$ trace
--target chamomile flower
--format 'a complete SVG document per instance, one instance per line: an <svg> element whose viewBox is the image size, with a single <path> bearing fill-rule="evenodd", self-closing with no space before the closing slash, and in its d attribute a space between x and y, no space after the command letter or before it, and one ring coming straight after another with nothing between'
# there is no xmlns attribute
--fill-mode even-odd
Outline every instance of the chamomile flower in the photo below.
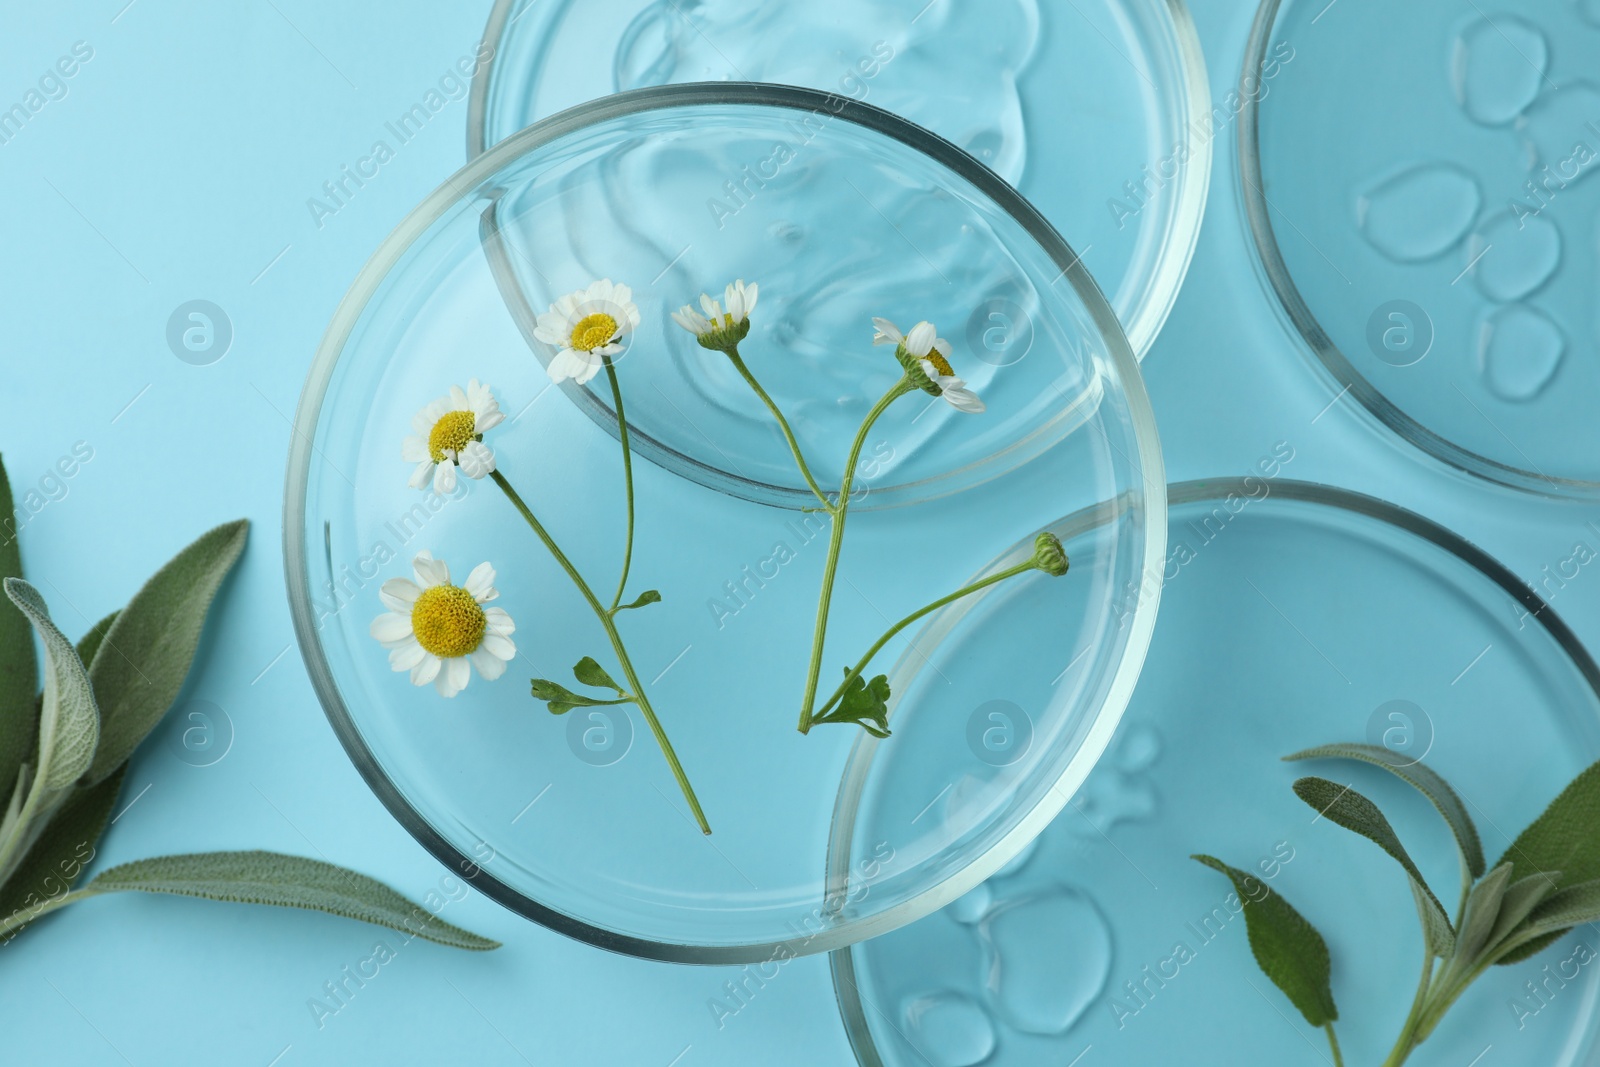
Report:
<svg viewBox="0 0 1600 1067"><path fill-rule="evenodd" d="M412 684L421 686L432 682L443 697L453 697L468 685L473 667L487 680L499 679L517 650L510 636L516 628L511 616L502 608L482 606L498 597L493 567L485 561L472 570L463 586L452 585L448 566L424 550L413 559L415 579L395 578L383 583L378 596L389 610L372 621L368 632L389 651L389 661L394 671L409 671Z"/></svg>
<svg viewBox="0 0 1600 1067"><path fill-rule="evenodd" d="M695 335L699 344L709 350L730 352L747 336L750 328L749 316L756 306L760 286L755 283L748 285L741 279L727 285L724 292L725 308L708 294L701 294L700 301L703 314L687 304L672 314L674 321L684 329Z"/></svg>
<svg viewBox="0 0 1600 1067"><path fill-rule="evenodd" d="M561 349L548 366L548 375L555 383L570 379L582 385L590 380L602 369L604 357L616 355L624 351L619 339L640 325L641 318L629 288L604 279L558 299L547 313L538 316L534 334L537 339Z"/></svg>
<svg viewBox="0 0 1600 1067"><path fill-rule="evenodd" d="M890 320L874 317L874 344L895 344L895 355L914 385L933 396L941 396L957 410L969 413L980 413L986 410L984 403L954 371L949 361L951 347L946 339L938 337L934 326L925 320L917 323L908 334L903 334Z"/></svg>
<svg viewBox="0 0 1600 1067"><path fill-rule="evenodd" d="M464 391L460 386L452 386L448 395L434 400L414 416L412 423L413 434L406 437L402 444L402 459L416 464L409 481L411 488L423 489L431 482L436 493L447 494L455 491L457 466L470 478L481 479L495 469L495 454L482 441L483 434L502 422L504 417L490 387L472 378Z"/></svg>

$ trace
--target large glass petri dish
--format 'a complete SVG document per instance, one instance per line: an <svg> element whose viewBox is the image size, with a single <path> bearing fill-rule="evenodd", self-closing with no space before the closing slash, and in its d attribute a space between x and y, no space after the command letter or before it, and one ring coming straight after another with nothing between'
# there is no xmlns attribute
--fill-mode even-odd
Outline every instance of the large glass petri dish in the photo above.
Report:
<svg viewBox="0 0 1600 1067"><path fill-rule="evenodd" d="M703 84L621 94L556 115L503 142L445 182L378 249L335 314L301 398L286 491L286 570L297 634L320 700L353 761L396 818L440 859L519 914L599 946L656 959L724 964L827 950L915 919L972 887L1046 825L1102 750L1131 691L1153 625L1167 525L1161 455L1136 359L1080 259L1016 192L950 145L890 114L805 89ZM699 291L740 275L762 286L742 356L790 416L818 479L837 485L857 422L900 371L890 348L872 345L872 314L951 321L996 279L1027 295L1032 342L1004 366L986 363L956 337L949 358L988 406L972 415L921 392L889 408L862 450L828 632L826 676L836 679L896 618L1013 558L1009 552L1063 512L1100 504L1117 517L1070 543L1071 573L1044 583L1020 576L965 605L1039 589L1076 619L1049 655L1075 671L1038 719L1036 744L1011 770L1010 794L970 813L958 838L945 823L902 837L840 898L825 861L835 797L858 727L795 728L831 525L785 492L752 491L789 461L785 441L724 355L699 348L668 314ZM463 479L448 496L409 489L400 444L418 407L472 377L492 385L507 420L487 435L498 465L595 588L610 588L620 569L626 514L617 435L585 410L586 398L610 394L605 373L583 386L553 387L519 304L504 298L508 263L531 292L566 293L599 276L630 283L641 321L615 362L632 431L638 526L628 598L654 587L664 600L620 616L618 626L715 833L699 833L647 724L630 706L582 708L556 718L528 694L533 676L574 685L569 666L590 655L617 671L599 622L492 482ZM457 583L480 561L491 561L519 654L502 680L475 680L449 702L393 672L368 631L383 580L405 576L421 549L450 564ZM780 226L720 239L688 191L718 182L727 160L814 124L810 140L754 208L819 236L799 250ZM859 195L921 204L906 220L830 227L838 202ZM924 699L922 675L902 665L892 671L891 724ZM905 241L965 248L969 269L941 278ZM790 328L830 358L812 374L774 353ZM928 654L928 638L899 635L874 667ZM808 277L832 276L826 294L793 298ZM980 676L1002 667L973 659L963 670ZM887 751L912 735L895 725ZM637 443L682 441L682 452Z"/></svg>
<svg viewBox="0 0 1600 1067"><path fill-rule="evenodd" d="M1280 756L1326 742L1376 743L1435 768L1464 796L1491 864L1573 776L1600 756L1600 669L1550 606L1579 593L1557 564L1537 591L1453 532L1373 498L1288 479L1293 449L1267 458L1265 473L1172 486L1167 583L1152 652L1114 742L1058 820L992 880L927 919L835 954L831 962L843 1018L860 1064L952 1067L1082 1063L1222 1062L1248 1037L1251 1063L1316 1063L1327 1045L1256 968L1239 913L1223 909L1228 883L1188 857L1203 852L1261 875L1317 927L1330 944L1340 1040L1348 1063L1377 1063L1388 1051L1414 990L1421 940L1404 877L1377 848L1311 812L1289 789L1293 779L1311 773L1349 783L1381 805L1433 888L1453 903L1459 875L1452 836L1427 801L1378 769L1330 761L1282 764ZM1590 933L1568 935L1544 957L1490 969L1408 1063L1468 1064L1489 1045L1515 1051L1515 1062L1562 1066L1600 1062L1599 978L1586 973L1521 1028L1512 1003L1551 961L1565 960ZM883 835L896 813L842 805L835 861L852 852L855 835ZM1061 524L1074 530L1098 521L1091 511ZM1042 634L1054 625L1048 613L1030 615ZM881 769L852 766L885 788Z"/></svg>
<svg viewBox="0 0 1600 1067"><path fill-rule="evenodd" d="M1082 0L1058 6L1031 0L871 0L754 4L723 0L497 1L485 31L486 58L474 79L468 124L468 155L475 155L541 117L611 92L680 82L732 80L802 85L874 104L925 126L961 147L1023 192L1086 259L1142 359L1171 310L1196 244L1209 182L1213 143L1237 120L1242 104L1235 96L1213 106L1196 31L1183 0ZM1017 317L1015 302L1003 296L975 309L963 333L998 355L1008 347ZM733 209L752 187L747 177L733 173L734 190L722 194Z"/></svg>
<svg viewBox="0 0 1600 1067"><path fill-rule="evenodd" d="M1287 320L1332 379L1381 425L1445 463L1495 482L1547 495L1590 498L1600 495L1600 428L1590 415L1600 398L1600 180L1600 20L1592 3L1552 0L1485 6L1467 0L1385 7L1368 0L1264 0L1255 21L1244 67L1247 80L1269 65L1282 68L1269 93L1252 95L1239 131L1241 190L1261 269Z"/></svg>

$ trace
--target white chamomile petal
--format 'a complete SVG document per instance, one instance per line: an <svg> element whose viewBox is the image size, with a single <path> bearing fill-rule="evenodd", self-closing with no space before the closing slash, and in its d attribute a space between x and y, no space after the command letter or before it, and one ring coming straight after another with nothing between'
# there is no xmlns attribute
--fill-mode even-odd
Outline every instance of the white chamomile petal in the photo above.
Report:
<svg viewBox="0 0 1600 1067"><path fill-rule="evenodd" d="M408 614L421 592L421 587L409 579L403 578L392 578L383 583L379 591L380 600L392 611Z"/></svg>
<svg viewBox="0 0 1600 1067"><path fill-rule="evenodd" d="M422 686L434 681L439 674L444 662L438 657L425 651L424 657L417 664L411 668L410 679L415 686Z"/></svg>
<svg viewBox="0 0 1600 1067"><path fill-rule="evenodd" d="M433 478L435 465L431 459L425 459L416 466L408 480L408 487L415 489L424 489Z"/></svg>
<svg viewBox="0 0 1600 1067"><path fill-rule="evenodd" d="M442 496L451 494L456 490L457 481L455 472L456 466L452 456L452 461L437 464L434 472L433 485L435 492Z"/></svg>
<svg viewBox="0 0 1600 1067"><path fill-rule="evenodd" d="M932 349L937 338L936 328L930 323L925 320L917 323L906 336L903 343L906 350L911 356L920 360L925 358Z"/></svg>
<svg viewBox="0 0 1600 1067"><path fill-rule="evenodd" d="M401 459L409 463L431 462L427 441L425 437L418 435L408 435L402 440Z"/></svg>
<svg viewBox="0 0 1600 1067"><path fill-rule="evenodd" d="M443 667L439 675L435 680L435 687L443 697L452 698L464 689L470 681L471 671L469 660L465 657L455 657L443 660Z"/></svg>
<svg viewBox="0 0 1600 1067"><path fill-rule="evenodd" d="M412 624L409 615L390 611L378 616L369 624L369 635L381 643L388 644L402 641L413 637Z"/></svg>
<svg viewBox="0 0 1600 1067"><path fill-rule="evenodd" d="M486 681L496 680L504 674L507 668L507 661L487 651L486 647L481 647L469 655L471 664Z"/></svg>
<svg viewBox="0 0 1600 1067"><path fill-rule="evenodd" d="M470 573L462 587L480 603L492 598L497 595L494 586L496 571L489 562L483 562L474 568Z"/></svg>
<svg viewBox="0 0 1600 1067"><path fill-rule="evenodd" d="M503 660L511 660L516 654L514 641L503 634L490 632L485 634L480 650L487 650L492 654Z"/></svg>
<svg viewBox="0 0 1600 1067"><path fill-rule="evenodd" d="M872 321L875 331L873 342L875 345L888 344L900 344L904 341L904 337L894 323L884 318L874 317Z"/></svg>
<svg viewBox="0 0 1600 1067"><path fill-rule="evenodd" d="M487 628L487 632L508 635L515 632L516 626L511 616L504 609L497 607L492 607L485 610Z"/></svg>
<svg viewBox="0 0 1600 1067"><path fill-rule="evenodd" d="M445 562L435 559L429 551L424 550L416 555L413 560L413 568L417 582L424 590L433 586L448 583L450 579L449 567Z"/></svg>
<svg viewBox="0 0 1600 1067"><path fill-rule="evenodd" d="M389 660L392 671L410 671L423 661L429 654L419 643L413 639L392 649L389 654Z"/></svg>
<svg viewBox="0 0 1600 1067"><path fill-rule="evenodd" d="M466 444L456 458L462 473L473 479L482 479L495 469L495 457L493 451L482 442L474 440Z"/></svg>

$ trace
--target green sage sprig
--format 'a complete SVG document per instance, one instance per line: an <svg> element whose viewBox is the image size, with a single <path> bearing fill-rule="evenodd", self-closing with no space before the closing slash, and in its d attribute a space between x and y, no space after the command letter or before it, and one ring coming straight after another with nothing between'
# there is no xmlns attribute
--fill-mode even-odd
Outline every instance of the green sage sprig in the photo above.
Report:
<svg viewBox="0 0 1600 1067"><path fill-rule="evenodd" d="M1453 920L1420 873L1385 816L1373 802L1351 788L1316 776L1296 780L1293 791L1323 817L1370 840L1394 859L1406 875L1423 934L1424 960L1413 1004L1382 1067L1399 1067L1432 1033L1465 990L1491 966L1512 964L1531 957L1575 926L1600 920L1600 761L1583 771L1510 846L1493 868L1487 868L1477 831L1458 794L1433 770L1376 745L1336 744L1295 752L1285 760L1340 759L1362 761L1392 773L1422 793L1441 814L1455 839L1461 864L1461 893ZM1312 1025L1326 1031L1337 1067L1344 1065L1333 1024L1339 1018L1331 990L1329 953L1321 934L1297 911L1260 881L1209 856L1195 855L1196 860L1228 876L1247 903L1244 910L1251 947L1258 965Z"/></svg>
<svg viewBox="0 0 1600 1067"><path fill-rule="evenodd" d="M458 948L488 951L499 944L452 925L369 877L321 861L260 851L224 852L159 857L115 866L78 888L114 809L130 757L170 709L188 674L212 600L245 547L248 522L227 523L204 534L154 575L123 609L96 623L75 647L58 628L41 593L24 579L19 546L8 521L14 504L4 469L0 464L0 574L6 599L0 600L0 788L9 799L0 828L0 944L43 915L90 897L127 890L318 910L365 921ZM44 649L43 686L39 692L35 634Z"/></svg>

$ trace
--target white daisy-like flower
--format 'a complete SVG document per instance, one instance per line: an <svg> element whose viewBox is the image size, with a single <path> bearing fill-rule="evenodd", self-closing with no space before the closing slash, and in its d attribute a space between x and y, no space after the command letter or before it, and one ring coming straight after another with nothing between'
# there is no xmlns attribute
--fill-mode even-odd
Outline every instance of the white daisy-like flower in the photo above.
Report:
<svg viewBox="0 0 1600 1067"><path fill-rule="evenodd" d="M413 559L415 579L395 578L383 583L378 596L389 610L372 620L369 634L387 649L392 670L410 672L410 680L418 687L432 682L443 697L453 697L468 685L473 667L487 680L499 679L517 650L510 636L516 625L504 608L482 606L498 597L493 566L485 561L473 569L463 586L451 585L449 567L424 550Z"/></svg>
<svg viewBox="0 0 1600 1067"><path fill-rule="evenodd" d="M539 341L561 348L548 367L549 377L556 382L571 379L581 385L591 380L603 366L603 358L624 352L620 339L639 326L641 318L629 288L604 279L558 299L547 313L539 315L534 334Z"/></svg>
<svg viewBox="0 0 1600 1067"><path fill-rule="evenodd" d="M701 294L700 303L703 313L686 304L671 316L676 323L695 336L703 348L728 352L747 336L749 331L749 316L756 306L759 294L759 285L755 283L748 285L741 279L727 285L724 292L725 308L708 294Z"/></svg>
<svg viewBox="0 0 1600 1067"><path fill-rule="evenodd" d="M882 318L874 318L874 344L896 344L896 357L916 385L932 395L941 396L960 412L980 413L986 410L984 403L962 378L956 376L949 360L952 349L948 341L937 336L936 328L927 321L918 322L908 334L902 334L892 321Z"/></svg>
<svg viewBox="0 0 1600 1067"><path fill-rule="evenodd" d="M470 478L482 479L495 469L495 454L482 441L483 434L501 423L504 418L490 387L472 378L464 391L460 386L451 386L449 394L431 402L414 416L412 423L413 434L406 436L402 444L402 459L417 464L408 482L412 488L423 489L432 481L435 491L443 495L455 492L457 467Z"/></svg>

